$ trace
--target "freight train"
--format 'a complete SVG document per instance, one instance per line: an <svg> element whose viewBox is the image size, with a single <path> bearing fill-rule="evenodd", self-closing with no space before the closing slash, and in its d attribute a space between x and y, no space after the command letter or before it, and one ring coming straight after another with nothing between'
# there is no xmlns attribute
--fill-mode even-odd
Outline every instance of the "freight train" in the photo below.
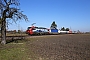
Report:
<svg viewBox="0 0 90 60"><path fill-rule="evenodd" d="M38 27L32 26L33 27L28 27L26 31L27 34L30 35L44 35L57 34L65 34L72 33L72 31L61 31L58 29L50 29L42 27Z"/></svg>

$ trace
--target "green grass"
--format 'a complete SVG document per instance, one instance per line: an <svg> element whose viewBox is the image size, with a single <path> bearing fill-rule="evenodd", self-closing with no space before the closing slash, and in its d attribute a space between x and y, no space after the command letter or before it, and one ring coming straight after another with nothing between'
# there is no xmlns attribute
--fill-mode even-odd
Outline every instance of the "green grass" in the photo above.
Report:
<svg viewBox="0 0 90 60"><path fill-rule="evenodd" d="M25 42L16 43L12 42L13 43L9 43L5 45L0 45L0 60L27 60L26 51L25 46Z"/></svg>
<svg viewBox="0 0 90 60"><path fill-rule="evenodd" d="M31 42L35 41L36 39L37 38L33 39L35 38L30 38L29 40L29 38L25 40L19 40L18 43L12 42L5 45L1 45L0 43L0 60L41 60L39 59L43 60L43 59L39 57L31 51L28 45L27 44L28 41Z"/></svg>
<svg viewBox="0 0 90 60"><path fill-rule="evenodd" d="M0 50L0 60L26 60L25 53L24 49L25 49L24 45L23 44L17 45L19 44L7 44L7 46L2 46L5 48L1 49ZM13 47L12 48L12 46L13 46Z"/></svg>

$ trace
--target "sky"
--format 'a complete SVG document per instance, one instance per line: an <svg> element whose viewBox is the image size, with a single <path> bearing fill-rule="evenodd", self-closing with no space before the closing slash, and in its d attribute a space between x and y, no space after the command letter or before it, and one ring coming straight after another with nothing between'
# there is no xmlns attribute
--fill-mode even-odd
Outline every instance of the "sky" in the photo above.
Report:
<svg viewBox="0 0 90 60"><path fill-rule="evenodd" d="M13 30L17 29L15 30L21 29L26 30L28 26L31 26L31 24L36 23L35 26L50 28L51 25L53 21L55 21L57 25L57 28L60 29L61 29L61 27L69 28L73 31L75 31L79 30L83 32L90 31L90 0L20 0L20 4L19 8L23 11L25 12L23 12L26 16L27 14L27 16L29 20L29 22L25 22L24 20L20 21L17 22L17 24L9 25L9 30Z"/></svg>

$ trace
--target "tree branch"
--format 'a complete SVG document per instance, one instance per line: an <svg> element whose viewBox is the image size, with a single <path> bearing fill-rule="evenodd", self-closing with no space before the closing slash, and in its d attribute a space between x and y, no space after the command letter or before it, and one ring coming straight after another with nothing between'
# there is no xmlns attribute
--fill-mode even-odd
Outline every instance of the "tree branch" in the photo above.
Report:
<svg viewBox="0 0 90 60"><path fill-rule="evenodd" d="M4 1L6 4L7 6L7 1L5 0Z"/></svg>
<svg viewBox="0 0 90 60"><path fill-rule="evenodd" d="M8 16L7 14L6 18L12 18L13 14L18 12L16 11L19 9L15 8L10 8L8 12Z"/></svg>

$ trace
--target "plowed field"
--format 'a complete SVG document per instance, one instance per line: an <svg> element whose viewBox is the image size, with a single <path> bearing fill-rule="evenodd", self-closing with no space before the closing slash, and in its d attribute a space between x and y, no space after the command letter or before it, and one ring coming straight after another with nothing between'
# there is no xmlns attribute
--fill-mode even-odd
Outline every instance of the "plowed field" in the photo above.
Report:
<svg viewBox="0 0 90 60"><path fill-rule="evenodd" d="M49 36L40 38L41 37L37 38L36 38L32 41L28 41L27 44L27 48L34 53L34 56L31 56L31 53L27 52L28 56L31 58L35 58L35 56L38 56L39 60L90 60L90 35L88 34L77 34L73 35L59 35L55 36L57 35L53 36Z"/></svg>

